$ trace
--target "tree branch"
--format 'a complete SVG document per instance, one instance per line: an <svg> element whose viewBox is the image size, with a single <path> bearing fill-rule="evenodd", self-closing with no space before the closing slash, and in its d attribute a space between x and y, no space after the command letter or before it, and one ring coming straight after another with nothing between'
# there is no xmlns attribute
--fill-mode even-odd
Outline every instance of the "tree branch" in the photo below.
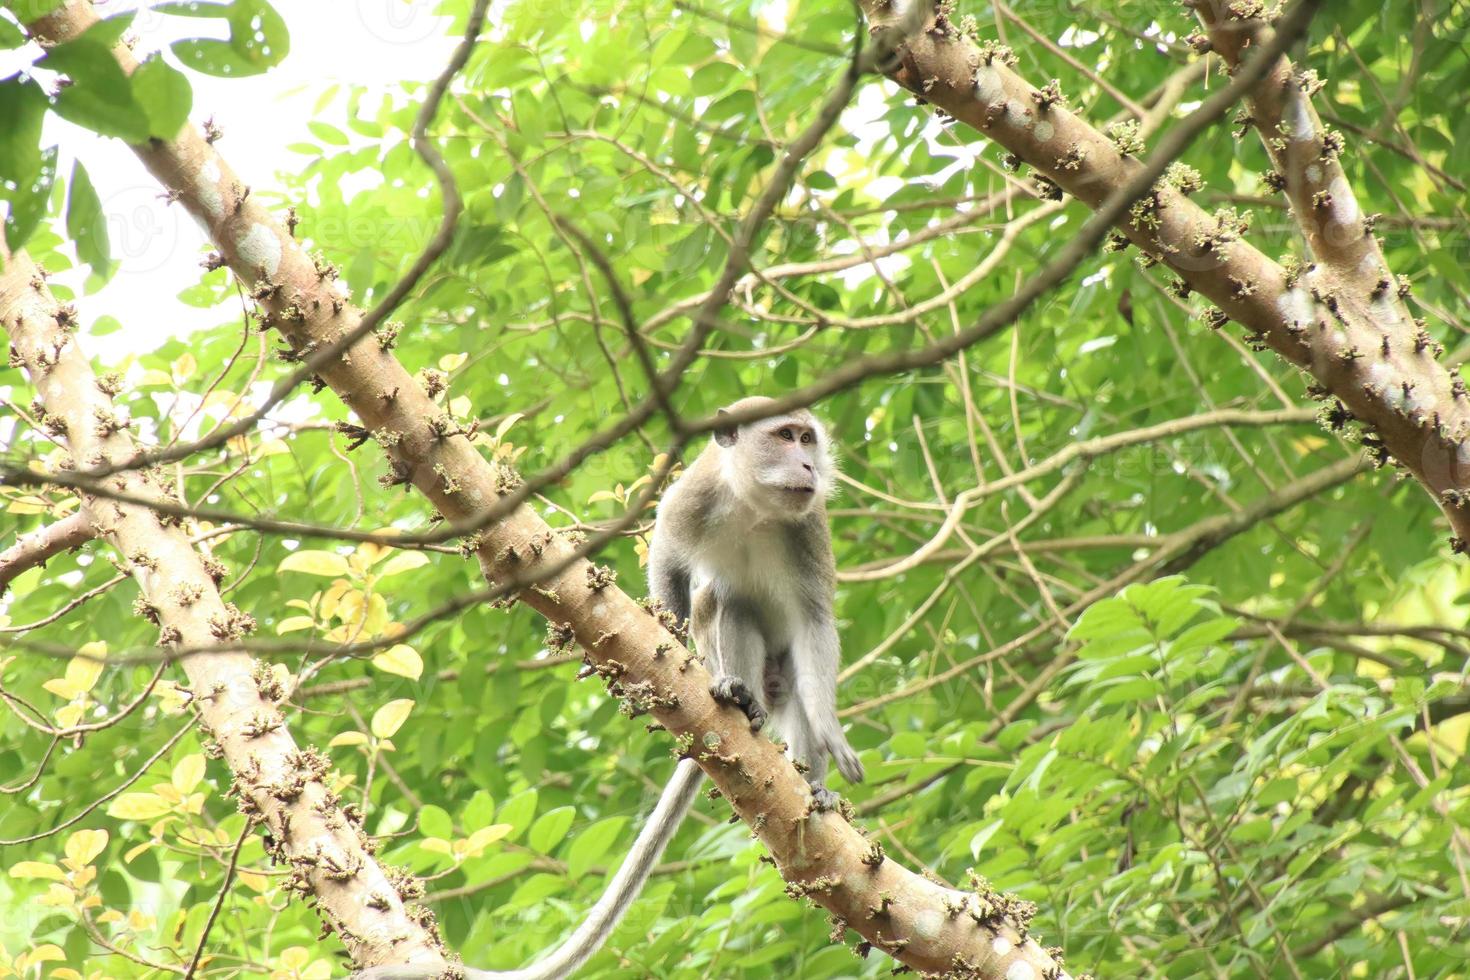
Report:
<svg viewBox="0 0 1470 980"><path fill-rule="evenodd" d="M397 962L443 963L442 950L428 916L411 914L395 885L374 859L356 813L343 809L324 781L331 763L318 749L300 749L286 728L276 704L282 694L262 665L240 652L222 652L188 660L184 666L201 723L220 745L247 814L260 816L269 828L278 856L316 897L325 922L339 933L357 964ZM0 321L36 391L47 420L75 460L83 462L133 458L137 450L126 425L66 325L71 322L48 291L40 271L24 252L10 255L0 245ZM197 549L179 520L161 520L149 508L83 497L83 508L126 563L142 591L135 609L161 627L160 644L213 644L240 637L254 627L254 619L220 597L217 583L225 571L218 562ZM168 489L144 471L128 470L108 478L133 494L146 497L166 496Z"/></svg>
<svg viewBox="0 0 1470 980"><path fill-rule="evenodd" d="M1314 378L1316 395L1341 402L1327 417L1336 427L1355 417L1371 430L1364 440L1382 462L1397 461L1432 494L1449 519L1458 551L1470 537L1470 398L1463 383L1435 361L1440 346L1401 311L1394 283L1378 285L1388 275L1381 264L1349 278L1328 264L1305 269L1275 263L1240 237L1241 230L1228 214L1209 215L1186 196L1198 185L1187 171L1174 171L1114 224L1119 232L1180 277L1182 291L1192 289L1211 299L1223 312L1206 316L1213 326L1231 318L1249 330L1247 339L1268 346ZM891 79L994 140L1057 186L1097 211L1112 192L1140 171L1136 142L1121 134L1115 142L1066 109L1051 89L1038 90L1012 69L1009 49L965 36L943 13L936 13L924 30L907 40ZM1310 195L1324 213L1320 220L1337 222L1329 235L1342 255L1378 255L1377 245L1345 244L1350 235L1372 240L1372 222L1334 187L1327 198ZM1271 47L1271 78L1280 78L1280 35L1299 36L1312 4L1299 3L1253 51ZM892 17L892 7L881 0L863 0L870 19L879 26ZM1322 135L1314 123L1301 131L1305 145L1322 147ZM1293 159L1310 151L1292 148Z"/></svg>
<svg viewBox="0 0 1470 980"><path fill-rule="evenodd" d="M83 509L20 537L14 544L0 553L0 596L4 593L9 583L21 574L34 567L40 566L56 554L79 547L95 537L90 518Z"/></svg>

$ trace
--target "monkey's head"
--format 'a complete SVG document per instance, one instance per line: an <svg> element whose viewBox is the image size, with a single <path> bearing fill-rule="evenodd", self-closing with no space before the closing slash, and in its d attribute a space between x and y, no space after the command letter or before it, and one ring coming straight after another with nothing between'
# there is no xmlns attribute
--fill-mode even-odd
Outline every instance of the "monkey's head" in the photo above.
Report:
<svg viewBox="0 0 1470 980"><path fill-rule="evenodd" d="M835 463L825 428L811 412L804 409L714 430L714 439L721 451L721 470L725 479L743 500L750 501L769 516L794 520L805 516L819 500L824 499L834 488ZM717 413L724 415L773 403L773 399L757 396L740 400Z"/></svg>

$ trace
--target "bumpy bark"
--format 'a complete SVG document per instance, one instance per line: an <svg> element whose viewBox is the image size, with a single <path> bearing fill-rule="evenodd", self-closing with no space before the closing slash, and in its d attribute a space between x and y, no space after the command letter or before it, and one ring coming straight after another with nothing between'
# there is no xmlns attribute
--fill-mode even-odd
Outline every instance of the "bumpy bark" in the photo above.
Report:
<svg viewBox="0 0 1470 980"><path fill-rule="evenodd" d="M555 637L576 639L597 671L646 708L696 758L737 813L768 847L794 896L807 897L864 937L865 942L920 970L959 976L1035 980L1065 976L1056 960L1025 934L1028 906L979 884L973 893L950 889L901 867L837 812L813 812L809 785L771 741L751 732L743 713L718 706L708 694L710 676L649 613L580 559L519 596L550 621ZM224 260L264 306L266 318L298 352L316 349L351 330L361 316L329 270L318 266L192 125L172 139L133 148L150 171L207 230ZM392 476L414 485L450 520L471 521L516 485L516 474L483 459L385 345L370 336L319 373L388 452ZM535 574L568 560L573 547L524 506L466 541L490 583ZM72 2L28 27L34 36L50 43L75 37L97 21L90 3ZM120 47L115 52L127 70L135 65L131 53Z"/></svg>
<svg viewBox="0 0 1470 980"><path fill-rule="evenodd" d="M300 749L285 726L275 701L284 696L261 663L237 651L186 658L182 664L202 723L221 748L246 812L263 819L279 849L274 856L292 865L294 882L314 894L325 921L341 935L355 962L365 965L399 962L441 963L443 953L426 909L411 910L373 856L358 816L332 796L323 780L330 766L326 756L313 748ZM75 313L55 302L35 264L23 253L8 256L0 243L0 324L9 336L12 355L26 371L37 394L42 424L67 447L74 467L132 458L136 446L111 396L112 382L98 379L74 338ZM93 522L92 530L115 547L142 591L136 610L160 626L162 646L207 647L238 637L255 625L248 615L222 599L216 583L224 567L193 544L182 525L145 507L83 495L83 506ZM170 497L163 482L142 471L126 471L107 478L114 490L156 499Z"/></svg>
<svg viewBox="0 0 1470 980"><path fill-rule="evenodd" d="M90 516L84 511L79 511L20 537L8 548L0 552L0 596L12 580L29 569L41 565L60 552L80 547L95 536L92 530Z"/></svg>
<svg viewBox="0 0 1470 980"><path fill-rule="evenodd" d="M1198 179L1179 169L1134 208L1117 229L1152 258L1176 272L1182 293L1192 289L1213 301L1223 313L1207 316L1217 328L1227 317L1246 327L1251 341L1269 347L1312 376L1314 394L1337 401L1323 416L1334 427L1354 417L1369 430L1363 440L1380 462L1400 463L1433 495L1450 521L1458 551L1470 537L1470 399L1462 380L1436 362L1440 347L1407 313L1373 236L1371 219L1361 213L1335 159L1337 141L1325 134L1284 58L1256 88L1256 113L1319 262L1303 269L1294 261L1275 262L1244 240L1232 214L1209 214L1188 198ZM1053 185L1095 209L1140 167L1126 133L1111 139L1068 110L1054 82L1038 90L1015 72L1008 49L976 38L937 10L923 31L908 38L889 76L911 92L1000 144ZM1237 58L1252 44L1262 45L1268 26L1256 19L1216 31L1226 56ZM890 23L900 4L863 0L874 28ZM1228 5L1200 0L1204 12Z"/></svg>

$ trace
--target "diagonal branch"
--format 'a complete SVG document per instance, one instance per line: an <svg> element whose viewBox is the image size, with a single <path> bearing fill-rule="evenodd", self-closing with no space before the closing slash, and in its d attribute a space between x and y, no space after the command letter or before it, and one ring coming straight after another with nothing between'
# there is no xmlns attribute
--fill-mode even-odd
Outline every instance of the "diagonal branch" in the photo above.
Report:
<svg viewBox="0 0 1470 980"><path fill-rule="evenodd" d="M18 576L31 568L44 565L47 560L64 551L79 547L95 537L89 515L82 509L68 516L20 537L8 548L0 552L0 594L3 594L8 584Z"/></svg>
<svg viewBox="0 0 1470 980"><path fill-rule="evenodd" d="M432 916L411 910L376 860L356 813L342 807L325 782L331 763L318 749L299 747L284 725L277 703L284 694L264 666L238 651L187 660L184 667L201 722L224 752L243 810L264 820L274 841L272 854L293 868L293 880L316 897L326 925L339 933L356 963L367 965L408 960L430 964L443 963L442 948L432 927ZM137 450L128 428L68 328L74 320L53 299L39 270L24 252L9 256L0 245L0 322L36 391L46 425L65 444L75 463L91 464L131 458ZM222 599L217 584L226 572L222 564L196 547L180 520L158 516L149 508L82 496L83 509L130 569L142 592L135 611L159 625L162 646L214 644L237 639L255 627L253 618ZM130 493L144 497L167 496L167 486L146 471L128 470L108 478Z"/></svg>
<svg viewBox="0 0 1470 980"><path fill-rule="evenodd" d="M1394 462L1408 470L1435 498L1450 521L1455 549L1463 549L1470 535L1470 397L1463 382L1437 362L1440 346L1406 314L1382 267L1347 277L1331 264L1302 269L1299 262L1276 263L1240 237L1243 230L1229 212L1210 215L1188 198L1199 178L1187 168L1175 168L1114 227L1146 253L1146 263L1163 262L1179 276L1179 292L1198 291L1220 307L1205 316L1213 327L1232 319L1246 328L1251 342L1269 347L1312 377L1312 394L1337 401L1323 416L1335 428L1355 418L1368 430L1363 439L1379 463ZM1038 90L1013 70L1014 56L1003 46L977 40L936 9L924 30L908 38L889 77L911 92L1000 144L1044 177L1043 187L1065 190L1096 211L1112 192L1140 171L1139 142L1124 130L1107 137L1066 108L1054 83ZM1323 236L1324 248L1347 257L1367 248L1345 244L1347 234L1372 239L1372 221L1344 203L1331 214L1339 226ZM1299 3L1277 23L1274 34L1298 34L1312 4ZM872 24L887 24L896 6L882 0L863 0ZM1376 245L1362 254L1378 255Z"/></svg>

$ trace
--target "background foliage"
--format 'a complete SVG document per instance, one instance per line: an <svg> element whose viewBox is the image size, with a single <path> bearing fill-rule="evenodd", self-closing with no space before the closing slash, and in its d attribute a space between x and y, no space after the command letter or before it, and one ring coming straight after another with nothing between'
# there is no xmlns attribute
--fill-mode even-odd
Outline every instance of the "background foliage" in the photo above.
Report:
<svg viewBox="0 0 1470 980"><path fill-rule="evenodd" d="M1423 490L1369 472L1263 518L1302 479L1358 450L1303 418L1287 425L1200 430L1143 443L982 498L929 560L838 590L846 663L863 662L838 691L870 781L844 790L891 852L957 882L971 869L1039 904L1038 931L1098 975L1446 976L1463 967L1470 901L1466 864L1465 575ZM509 5L433 126L467 203L451 252L398 314L404 364L448 372L450 411L481 422L480 445L532 472L558 458L646 393L603 278L550 215L590 234L612 262L662 359L689 327L667 310L708 290L726 260L728 235L839 72L859 27L849 4L826 1L700 10L683 4ZM239 532L217 538L233 600L279 637L317 646L277 660L301 681L289 721L300 739L326 746L388 860L422 874L449 940L473 964L513 967L558 938L593 900L673 765L668 744L544 648L544 626L530 611L472 607L368 658L321 657L326 643L385 636L476 583L453 549L415 553ZM1128 254L1102 253L1002 336L941 368L867 381L820 404L850 479L831 508L839 569L878 570L935 536L955 495L1091 438L1221 409L1278 410L1306 402L1298 374L1204 326ZM780 392L866 353L906 347L970 322L1066 242L1084 210L1037 201L987 144L870 81L759 240L757 268L808 267L741 289L673 400L691 418L751 392ZM137 976L192 955L241 827L223 770L187 731L129 788L56 836L3 847L0 974ZM1432 327L1458 360L1469 279L1464 229L1470 129L1463 3L1381 4L1350 0L1320 18L1300 59L1330 80L1318 103L1349 141L1344 160L1366 210L1384 211L1389 264L1413 278ZM792 900L722 803L701 802L634 911L584 976L878 976L893 964L832 945L822 917ZM323 87L297 172L259 176L254 192L296 207L301 229L366 305L390 286L438 221L435 182L406 144L423 86L397 83L388 64L380 87ZM114 266L100 203L83 171L49 173L37 126L45 110L130 140L174 123L189 73L265 71L290 45L267 3L238 1L211 11L275 41L182 45L106 110L17 78L3 82L7 163L10 237L52 270L87 263L100 283ZM301 395L269 432L173 470L188 500L339 526L424 528L422 500L376 486L385 463L332 428L347 417L331 394ZM150 662L93 671L38 654L36 644L146 655L153 638L105 549L89 545L13 582L0 643L96 589L78 610L32 630L2 658L4 689L64 723L108 715L132 701L155 672ZM125 373L124 403L160 443L243 412L280 368L224 270L202 273L187 301L217 310L220 325L99 368ZM0 715L1 839L49 830L136 773L188 719L166 680L117 726L53 748L12 711ZM1136 100L1193 59L1176 3L1017 4L1026 23ZM209 947L208 971L319 977L344 969L309 908L282 892L258 840L249 839ZM554 525L618 519L669 439L657 424L583 464L540 502ZM1255 210L1252 239L1272 253L1300 252L1285 213L1259 180L1264 152L1220 126L1188 153L1214 200ZM985 35L1007 37L1029 79L1061 78L1079 112L1099 123L1125 107L997 9L969 4ZM31 392L14 369L0 371L9 461L50 451L22 414ZM8 509L1 545L75 506L67 496L1 488ZM637 594L649 514L604 557ZM996 268L947 302L903 316L1007 247ZM45 57L86 72L90 41ZM113 326L81 297L83 334ZM874 267L863 252L918 239Z"/></svg>

